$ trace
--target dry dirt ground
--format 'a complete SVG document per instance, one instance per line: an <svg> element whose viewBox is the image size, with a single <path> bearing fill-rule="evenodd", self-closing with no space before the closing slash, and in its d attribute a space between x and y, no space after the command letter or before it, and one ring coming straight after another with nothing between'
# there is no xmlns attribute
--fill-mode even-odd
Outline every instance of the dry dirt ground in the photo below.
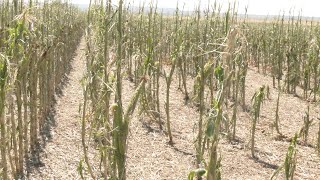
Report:
<svg viewBox="0 0 320 180"><path fill-rule="evenodd" d="M222 179L268 179L275 170L283 163L289 143L288 139L303 126L303 116L307 108L308 102L292 95L281 94L279 111L281 132L288 137L281 140L276 139L276 133L271 126L274 120L278 90L273 88L271 77L258 74L255 69L249 69L246 84L246 104L251 106L251 98L256 90L263 85L268 85L270 89L270 99L266 100L262 107L261 117L257 125L256 140L256 159L251 158L250 151L247 146L249 142L251 122L250 113L242 111L239 106L236 134L238 140L234 142L229 142L223 136L218 147L222 157ZM175 77L170 90L170 108L174 145L169 145L165 131L160 131L157 123L140 117L135 112L131 120L128 147L127 160L128 180L157 180L161 179L172 180L185 180L190 171L195 168L195 140L199 115L198 109L191 104L184 105L184 95L178 88L178 81ZM84 49L84 38L80 44L72 64L72 68L67 85L63 91L63 95L57 98L56 113L54 118L55 124L51 131L52 136L43 148L41 156L42 167L33 168L30 179L80 179L77 170L77 166L82 155L80 129L79 105L83 100L82 89L79 82L85 70ZM310 128L309 145L298 145L298 163L294 179L320 179L320 159L315 150L318 126L318 122ZM135 86L124 78L123 83L124 88L123 92L124 104L128 104ZM161 115L164 122L165 120L164 102L165 96L165 81L161 77ZM319 104L310 103L310 117L316 119L320 112ZM193 81L188 79L189 92L191 93ZM284 179L283 172L277 179Z"/></svg>

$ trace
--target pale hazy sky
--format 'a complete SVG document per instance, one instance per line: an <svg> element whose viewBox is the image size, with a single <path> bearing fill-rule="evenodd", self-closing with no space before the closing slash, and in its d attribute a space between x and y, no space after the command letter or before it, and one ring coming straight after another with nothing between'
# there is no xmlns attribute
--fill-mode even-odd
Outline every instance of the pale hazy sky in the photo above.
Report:
<svg viewBox="0 0 320 180"><path fill-rule="evenodd" d="M296 16L301 9L303 16L320 17L320 0L236 0L236 2L238 2L238 13L244 13L245 7L248 6L248 14L265 15L278 15L279 13L284 11L288 16L290 9L294 9ZM180 5L185 4L185 10L193 10L194 5L198 3L198 0L162 0L158 0L158 7L165 8L175 8L178 1ZM134 2L135 5L139 5L140 2L144 2L147 4L153 0L124 0L127 2ZM222 3L225 8L229 2L233 3L235 0L216 0L218 3ZM81 4L88 4L90 0L70 0L74 3ZM203 6L204 5L208 4L208 0L201 0ZM209 2L213 4L216 1L212 0L209 0ZM119 0L111 0L115 3Z"/></svg>

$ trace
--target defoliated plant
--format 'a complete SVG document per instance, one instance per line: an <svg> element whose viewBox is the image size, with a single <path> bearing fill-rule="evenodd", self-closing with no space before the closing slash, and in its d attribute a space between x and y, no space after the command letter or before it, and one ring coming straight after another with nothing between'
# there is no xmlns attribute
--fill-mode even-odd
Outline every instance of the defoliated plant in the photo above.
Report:
<svg viewBox="0 0 320 180"><path fill-rule="evenodd" d="M270 179L272 180L273 179L277 176L282 169L284 169L285 173L286 180L293 180L294 174L296 168L297 162L297 150L298 152L297 146L297 142L298 134L296 133L294 137L292 139L289 146L286 154L285 161L273 174Z"/></svg>
<svg viewBox="0 0 320 180"><path fill-rule="evenodd" d="M261 106L264 100L265 96L265 86L261 86L258 91L254 94L251 100L253 105L253 111L252 109L253 116L252 120L251 137L251 153L252 157L255 157L254 153L255 137L255 133L257 121L259 120L260 114Z"/></svg>
<svg viewBox="0 0 320 180"><path fill-rule="evenodd" d="M310 118L310 107L308 104L307 111L306 110L305 114L303 118L303 122L304 122L303 126L300 130L299 135L299 137L303 137L303 140L305 144L309 143L307 142L308 140L309 130L312 125L313 119Z"/></svg>
<svg viewBox="0 0 320 180"><path fill-rule="evenodd" d="M7 83L8 71L8 63L7 59L4 55L0 54L0 103L0 126L1 136L0 138L1 144L0 148L2 169L2 175L1 177L6 180L8 177L7 157L7 151L6 147L7 137L6 131L5 112L5 103Z"/></svg>
<svg viewBox="0 0 320 180"><path fill-rule="evenodd" d="M319 157L320 155L320 118L318 118L319 122L318 136L317 139L317 150Z"/></svg>
<svg viewBox="0 0 320 180"><path fill-rule="evenodd" d="M279 110L280 96L280 92L279 90L278 95L276 106L275 123L274 121L273 128L274 126L276 130L278 134L278 135L282 136L282 133L280 131L280 125Z"/></svg>

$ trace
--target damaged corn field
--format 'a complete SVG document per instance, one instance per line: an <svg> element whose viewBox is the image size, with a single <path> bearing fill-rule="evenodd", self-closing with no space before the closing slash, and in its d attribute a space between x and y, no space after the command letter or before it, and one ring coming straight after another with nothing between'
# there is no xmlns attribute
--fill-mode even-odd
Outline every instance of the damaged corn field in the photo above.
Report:
<svg viewBox="0 0 320 180"><path fill-rule="evenodd" d="M204 7L197 3L192 11L185 9L184 5L178 3L175 9L170 10L158 7L156 1L148 1L137 6L128 1L92 0L85 9L66 1L1 0L0 5L0 179L129 179L211 180L228 179L319 179L320 175L320 27L318 19L305 18L302 14L280 15L254 19L246 13L239 14L237 4L213 2Z"/></svg>

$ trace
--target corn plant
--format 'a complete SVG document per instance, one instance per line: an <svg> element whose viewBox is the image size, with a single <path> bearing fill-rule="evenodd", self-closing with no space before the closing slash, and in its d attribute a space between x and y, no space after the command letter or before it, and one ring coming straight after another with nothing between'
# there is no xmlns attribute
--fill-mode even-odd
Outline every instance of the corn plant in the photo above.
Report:
<svg viewBox="0 0 320 180"><path fill-rule="evenodd" d="M206 169L200 168L199 169L193 170L189 172L188 176L188 180L194 180L194 178L199 177L205 176L207 172Z"/></svg>
<svg viewBox="0 0 320 180"><path fill-rule="evenodd" d="M3 179L8 179L8 175L7 158L7 151L6 147L7 141L6 129L5 116L5 101L7 84L8 70L8 61L6 57L4 55L0 54L1 61L0 62L0 101L1 99L0 108L0 120L1 140L1 145L0 149L1 155L1 165L2 175Z"/></svg>
<svg viewBox="0 0 320 180"><path fill-rule="evenodd" d="M255 157L254 151L255 139L255 135L256 125L259 119L260 115L261 106L263 102L265 94L265 86L261 86L258 91L254 94L251 100L253 104L253 111L252 109L253 116L252 120L251 137L251 153L252 157Z"/></svg>
<svg viewBox="0 0 320 180"><path fill-rule="evenodd" d="M284 163L274 172L270 179L274 179L282 169L284 169L286 180L293 180L297 162L297 150L298 152L297 146L297 142L298 134L296 133L294 137L292 139L289 145L286 155Z"/></svg>
<svg viewBox="0 0 320 180"><path fill-rule="evenodd" d="M143 76L137 79L138 84L126 110L122 104L122 87L123 75L122 71L125 56L132 53L125 51L123 47L127 41L125 31L123 31L124 22L126 17L123 1L119 1L119 6L115 11L111 5L111 1L107 1L107 8L102 8L101 4L91 3L87 16L87 23L95 25L87 28L86 42L87 60L87 73L83 80L84 91L84 100L82 108L82 135L83 157L80 161L78 168L79 173L83 176L84 162L90 175L94 180L99 176L95 169L96 162L92 162L88 155L88 142L94 140L97 144L97 148L103 167L99 169L104 178L122 179L126 179L126 162L127 142L130 120L140 98L147 94L146 87L150 65L150 59L146 58L141 69ZM115 46L116 56L112 57L113 52L111 51ZM114 102L110 103L112 97L114 97ZM97 48L102 45L103 49ZM85 129L89 127L89 132ZM102 24L100 19L104 20ZM91 113L88 117L87 113Z"/></svg>
<svg viewBox="0 0 320 180"><path fill-rule="evenodd" d="M240 74L240 86L241 104L242 110L245 111L247 110L246 105L246 101L245 103L246 97L245 85L247 72L248 67L248 63L246 62L244 62L241 69Z"/></svg>
<svg viewBox="0 0 320 180"><path fill-rule="evenodd" d="M203 176L206 176L208 180L221 179L221 157L222 156L218 157L218 147L221 123L223 119L223 114L222 110L224 99L223 89L224 85L223 80L224 82L224 70L222 66L218 65L214 71L215 76L218 82L218 91L215 99L211 103L211 108L207 116L206 127L205 132L205 136L202 147L202 151L201 156L203 156L205 145L207 142L209 150L209 163L204 162L205 166L205 169L200 168L189 173L188 179L192 179L197 176L199 178Z"/></svg>
<svg viewBox="0 0 320 180"><path fill-rule="evenodd" d="M234 98L235 102L233 106L232 122L233 128L232 135L232 139L235 140L236 134L236 126L237 122L236 124L237 116L238 100L239 83L240 76L239 74L239 70L237 76L236 80L237 84L236 85L235 100Z"/></svg>
<svg viewBox="0 0 320 180"><path fill-rule="evenodd" d="M319 126L317 140L317 149L319 156L320 154L320 123L319 121ZM318 120L320 120L319 117Z"/></svg>
<svg viewBox="0 0 320 180"><path fill-rule="evenodd" d="M197 77L199 81L198 91L195 90L194 92L199 99L199 115L198 132L196 149L197 155L197 167L200 167L200 165L202 157L202 149L203 131L203 127L204 105L204 97L205 77L204 68L205 64L204 59L203 57L197 57L195 58L196 66L196 71ZM200 19L201 15L200 10L200 4L196 12L196 26L197 30L196 32L196 36L200 37L200 30L199 32L200 24ZM199 37L196 41L201 41ZM206 46L206 44L203 45Z"/></svg>
<svg viewBox="0 0 320 180"><path fill-rule="evenodd" d="M43 132L47 117L54 102L55 91L59 89L64 76L69 70L69 66L72 55L76 48L82 33L80 14L77 8L72 6L67 3L63 4L59 1L53 2L45 2L41 4L31 1L6 1L0 3L1 12L0 23L0 42L1 68L6 67L12 67L5 72L9 75L4 80L1 76L2 82L6 83L1 92L3 96L1 100L1 120L3 127L0 134L6 135L1 137L5 138L1 146L3 153L1 159L7 161L2 165L3 171L0 178L7 179L16 179L23 178L26 171L25 167L31 166L26 162L31 161L35 164L39 163L39 145L38 138ZM5 111L8 115L5 121L3 118Z"/></svg>
<svg viewBox="0 0 320 180"><path fill-rule="evenodd" d="M312 40L310 44L310 46L308 52L308 59L310 63L311 69L312 67L312 71L314 74L314 84L313 91L314 95L313 97L313 101L316 101L316 99L318 88L318 84L317 79L318 73L319 59L318 61L319 51L319 47L316 42L316 40Z"/></svg>
<svg viewBox="0 0 320 180"><path fill-rule="evenodd" d="M280 92L279 90L278 94L276 106L275 119L273 126L274 127L275 127L278 134L279 135L281 136L282 134L281 135L279 124L280 126L279 112L280 96Z"/></svg>
<svg viewBox="0 0 320 180"><path fill-rule="evenodd" d="M224 87L223 83L224 79L224 71L219 65L215 70L215 75L218 81L218 84L220 84L218 91L217 97L212 106L212 111L209 115L209 120L207 126L206 132L206 136L209 140L210 144L211 144L209 154L210 158L209 159L209 163L207 169L207 179L210 180L216 180L221 179L221 156L219 160L217 149L219 140L220 128L220 124L223 118L222 107L224 100L224 96L223 92Z"/></svg>
<svg viewBox="0 0 320 180"><path fill-rule="evenodd" d="M183 37L180 29L178 29L179 23L179 10L177 7L176 12L176 14L175 19L176 17L175 28L174 47L174 49L172 55L172 63L170 71L168 74L165 72L166 87L166 100L165 105L167 120L167 129L169 137L169 143L172 144L173 142L171 131L170 122L170 118L169 105L170 101L169 95L170 91L170 87L172 80L173 74L175 70L177 63L178 59L182 59L181 58L179 54L181 48Z"/></svg>
<svg viewBox="0 0 320 180"><path fill-rule="evenodd" d="M236 72L231 75L234 75L233 80L233 101L234 99L233 110L232 118L231 120L233 128L232 135L232 139L235 140L236 132L237 111L239 102L239 92L243 97L244 99L241 101L245 101L245 78L247 69L245 55L244 57L245 52L245 48L247 47L246 39L245 41L244 37L240 37L241 46L236 48L238 49L234 52L235 58L233 67L233 71L235 71ZM240 90L242 86L244 87L240 92ZM242 105L245 106L245 103Z"/></svg>
<svg viewBox="0 0 320 180"><path fill-rule="evenodd" d="M308 104L307 111L305 113L304 117L303 115L303 120L304 124L302 128L301 128L299 133L299 137L303 137L303 140L306 145L307 143L309 132L310 126L312 125L313 119L310 119L310 107Z"/></svg>

